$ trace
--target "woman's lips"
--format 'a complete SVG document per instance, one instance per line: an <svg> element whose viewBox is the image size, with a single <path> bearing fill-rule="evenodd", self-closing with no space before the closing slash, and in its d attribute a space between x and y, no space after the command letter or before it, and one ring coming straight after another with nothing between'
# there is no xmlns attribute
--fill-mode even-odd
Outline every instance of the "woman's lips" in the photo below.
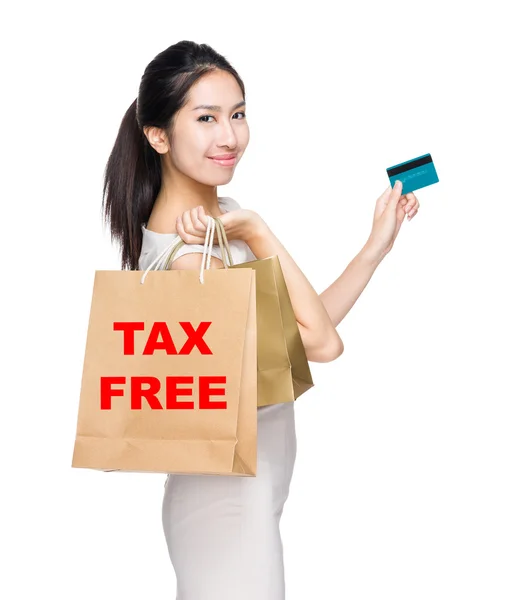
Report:
<svg viewBox="0 0 509 600"><path fill-rule="evenodd" d="M236 161L236 157L235 157L228 159L220 159L209 157L215 164L222 166L229 167L234 165Z"/></svg>

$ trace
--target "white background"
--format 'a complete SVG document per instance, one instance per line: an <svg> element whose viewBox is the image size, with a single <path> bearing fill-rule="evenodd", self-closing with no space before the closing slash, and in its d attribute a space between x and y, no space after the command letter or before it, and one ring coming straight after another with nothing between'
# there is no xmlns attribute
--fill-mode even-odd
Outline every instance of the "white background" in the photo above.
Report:
<svg viewBox="0 0 509 600"><path fill-rule="evenodd" d="M182 2L26 3L2 11L2 253L4 264L2 290L1 544L3 548L1 598L104 599L175 598L175 580L162 532L161 515L164 475L106 473L70 468L94 270L119 268L119 257L100 221L102 174L123 115L136 96L143 69L157 53L183 38L208 43L232 62L245 82L251 141L231 183L218 192L261 214L320 293L339 276L368 238L376 199L388 185L386 167L431 152L441 182L416 192L422 206L416 218L403 224L398 240L339 329L346 352L335 363L311 365L316 386L297 401L298 455L291 492L281 523L285 549L287 599L396 600L509 599L508 365L508 151L507 33L501 2L337 3L318 0L305 5L297 2L246 3Z"/></svg>

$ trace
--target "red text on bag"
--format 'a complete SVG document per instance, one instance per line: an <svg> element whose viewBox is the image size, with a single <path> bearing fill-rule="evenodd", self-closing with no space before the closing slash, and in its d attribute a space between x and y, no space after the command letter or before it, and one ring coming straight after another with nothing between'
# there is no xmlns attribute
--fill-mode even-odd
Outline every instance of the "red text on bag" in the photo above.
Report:
<svg viewBox="0 0 509 600"><path fill-rule="evenodd" d="M153 324L142 353L144 355L153 355L155 350L165 350L167 354L189 355L195 346L201 354L209 355L213 353L202 338L211 324L211 322L201 322L196 330L195 330L190 322L178 322L188 337L181 349L177 351L166 322L155 321ZM145 327L144 322L114 322L113 327L114 331L122 331L124 335L123 338L123 351L124 355L133 355L135 352L135 331L143 331Z"/></svg>
<svg viewBox="0 0 509 600"><path fill-rule="evenodd" d="M163 410L163 406L156 395L160 392L161 386L160 380L156 377L150 376L132 376L130 382L131 410L142 410L142 398L145 398L151 409ZM194 384L195 376L168 376L164 378L166 383L165 396L166 401L164 409L195 409L194 401L178 401L177 396L190 396L194 392L190 387L177 389L177 384ZM217 383L226 384L226 376L198 376L198 409L227 409L227 401L211 401L211 396L225 396L225 388L210 388L210 384ZM124 389L112 388L113 385L124 385L127 377L119 376L101 377L100 384L101 410L110 410L112 397L124 397ZM143 389L143 385L148 385L148 389Z"/></svg>

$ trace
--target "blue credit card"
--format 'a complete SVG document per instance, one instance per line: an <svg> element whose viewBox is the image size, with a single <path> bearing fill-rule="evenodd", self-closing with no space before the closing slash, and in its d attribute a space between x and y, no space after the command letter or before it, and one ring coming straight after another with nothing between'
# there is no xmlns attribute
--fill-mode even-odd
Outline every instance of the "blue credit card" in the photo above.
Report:
<svg viewBox="0 0 509 600"><path fill-rule="evenodd" d="M430 154L426 154L410 160L393 166L386 169L392 188L397 180L401 181L403 185L401 195L406 194L438 182L438 176Z"/></svg>

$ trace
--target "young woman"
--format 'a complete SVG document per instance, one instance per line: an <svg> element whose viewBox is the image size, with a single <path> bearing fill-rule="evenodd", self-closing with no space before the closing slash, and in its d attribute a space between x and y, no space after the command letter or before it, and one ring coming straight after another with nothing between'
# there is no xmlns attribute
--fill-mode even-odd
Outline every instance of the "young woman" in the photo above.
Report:
<svg viewBox="0 0 509 600"><path fill-rule="evenodd" d="M343 343L335 329L356 301L383 257L390 251L406 213L411 219L420 205L412 193L401 197L401 188L389 186L377 201L371 236L341 276L319 296L285 249L256 211L244 209L230 197L217 197L217 186L228 184L249 142L244 84L231 65L208 45L183 40L162 52L148 64L141 81L138 96L125 114L106 169L103 206L113 239L121 244L122 268L143 269L179 235L186 243L175 256L171 269L200 269L208 216L219 217L224 226L235 264L278 254L309 361L331 362L343 353ZM296 444L293 402L258 408L258 464L256 477L170 475L166 480L162 511L164 532L177 580L177 600L281 600L285 599L283 555L279 524L291 481L296 453ZM224 267L216 236L211 268Z"/></svg>

